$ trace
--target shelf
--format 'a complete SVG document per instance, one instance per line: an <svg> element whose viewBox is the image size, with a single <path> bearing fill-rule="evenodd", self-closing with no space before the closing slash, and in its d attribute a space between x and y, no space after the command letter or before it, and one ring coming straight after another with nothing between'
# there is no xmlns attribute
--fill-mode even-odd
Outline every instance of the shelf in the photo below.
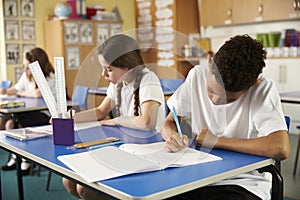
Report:
<svg viewBox="0 0 300 200"><path fill-rule="evenodd" d="M176 61L181 62L199 62L201 58L202 59L206 59L206 57L178 57L176 60Z"/></svg>
<svg viewBox="0 0 300 200"><path fill-rule="evenodd" d="M300 56L290 56L288 57L267 57L267 59L300 59Z"/></svg>

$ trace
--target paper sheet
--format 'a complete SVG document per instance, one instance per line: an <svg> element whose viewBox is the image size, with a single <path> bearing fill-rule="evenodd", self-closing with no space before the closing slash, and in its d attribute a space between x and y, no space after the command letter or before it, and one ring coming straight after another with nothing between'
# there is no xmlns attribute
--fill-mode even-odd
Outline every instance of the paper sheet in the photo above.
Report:
<svg viewBox="0 0 300 200"><path fill-rule="evenodd" d="M120 146L119 148L111 146L105 147L87 152L68 155L58 156L58 159L89 182L94 182L130 174L158 170L170 167L180 167L219 160L222 160L222 158L206 153L189 148L177 153L167 153L164 149L164 142L158 142L160 143L144 144L125 144Z"/></svg>

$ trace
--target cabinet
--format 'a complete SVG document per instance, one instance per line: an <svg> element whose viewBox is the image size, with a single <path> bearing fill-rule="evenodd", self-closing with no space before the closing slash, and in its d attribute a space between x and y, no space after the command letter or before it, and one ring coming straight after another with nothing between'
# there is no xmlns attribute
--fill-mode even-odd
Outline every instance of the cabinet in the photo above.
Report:
<svg viewBox="0 0 300 200"><path fill-rule="evenodd" d="M200 33L200 28L198 12L198 0L181 1L183 0L165 1L157 0L141 1L135 0L136 9L137 37L141 47L145 47L142 52L144 59L146 63L154 63L161 67L167 67L175 69L179 72L178 76L185 76L193 65L193 63L180 61L182 54L182 48L184 45L189 43L189 39L188 35L191 33ZM169 77L172 78L179 78L177 77Z"/></svg>
<svg viewBox="0 0 300 200"><path fill-rule="evenodd" d="M215 26L228 24L232 24L232 0L199 0L199 10L200 16L201 26Z"/></svg>
<svg viewBox="0 0 300 200"><path fill-rule="evenodd" d="M259 22L265 21L286 20L291 20L300 19L300 0L251 0L253 1L245 0L199 0L199 9L201 22L201 26L216 26L232 24L239 24Z"/></svg>
<svg viewBox="0 0 300 200"><path fill-rule="evenodd" d="M300 63L300 57L295 58L273 58L267 59L266 66L263 70L263 76L272 79L275 83L279 92L299 91L299 72L298 74ZM282 103L283 113L291 117L291 128L289 132L294 133L298 132L295 127L300 124L300 109L299 104Z"/></svg>
<svg viewBox="0 0 300 200"><path fill-rule="evenodd" d="M72 96L72 92L75 85L79 84L87 86L97 86L101 82L106 82L101 77L101 67L98 62L96 51L97 46L110 36L122 31L122 21L104 21L65 19L67 20L50 20L45 22L45 49L51 61L55 57L64 57L66 85L69 96Z"/></svg>

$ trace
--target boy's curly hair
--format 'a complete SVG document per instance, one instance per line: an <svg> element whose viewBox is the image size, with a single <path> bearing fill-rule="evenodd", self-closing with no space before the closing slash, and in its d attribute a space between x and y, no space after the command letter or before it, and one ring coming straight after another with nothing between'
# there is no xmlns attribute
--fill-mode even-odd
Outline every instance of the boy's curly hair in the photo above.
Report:
<svg viewBox="0 0 300 200"><path fill-rule="evenodd" d="M249 89L253 85L255 84L259 75L262 71L263 67L265 67L265 61L267 52L263 49L263 45L259 42L253 39L247 35L238 35L225 42L225 44L221 47L213 58L213 62L211 66L211 72L215 75L217 80L223 85L225 90L228 91L235 92Z"/></svg>

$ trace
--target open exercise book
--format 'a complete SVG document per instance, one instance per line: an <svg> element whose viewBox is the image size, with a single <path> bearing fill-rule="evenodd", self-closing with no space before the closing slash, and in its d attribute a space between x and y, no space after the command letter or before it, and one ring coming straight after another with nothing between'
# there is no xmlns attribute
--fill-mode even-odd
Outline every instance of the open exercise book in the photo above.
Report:
<svg viewBox="0 0 300 200"><path fill-rule="evenodd" d="M94 182L117 177L130 174L160 170L170 167L180 167L213 161L222 160L222 158L203 152L191 148L187 148L177 153L168 153L164 148L165 142L156 142L158 143L144 144L125 144L118 146L120 147L110 146L101 148L82 153L78 153L69 155L58 156L58 159L78 174L88 182Z"/></svg>

